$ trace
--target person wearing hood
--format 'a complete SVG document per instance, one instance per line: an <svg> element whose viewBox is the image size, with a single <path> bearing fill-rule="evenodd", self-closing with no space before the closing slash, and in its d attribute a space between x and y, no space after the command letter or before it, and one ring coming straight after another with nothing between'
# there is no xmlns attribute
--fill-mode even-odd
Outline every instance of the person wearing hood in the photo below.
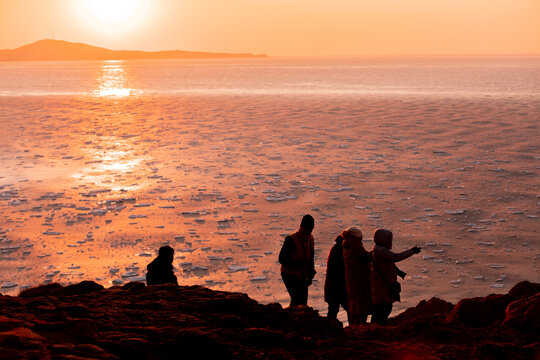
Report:
<svg viewBox="0 0 540 360"><path fill-rule="evenodd" d="M335 240L335 244L330 251L327 262L325 283L324 286L324 300L328 305L328 310L327 317L336 319L338 314L340 305L347 311L348 307L347 292L345 280L345 274L343 252L342 241L343 243L343 238L340 233Z"/></svg>
<svg viewBox="0 0 540 360"><path fill-rule="evenodd" d="M290 306L297 305L307 305L308 293L308 288L311 284L316 272L314 266L314 240L311 234L314 228L314 218L308 214L303 217L298 231L286 237L279 255L279 262L281 265L281 273L283 281L291 298Z"/></svg>
<svg viewBox="0 0 540 360"><path fill-rule="evenodd" d="M414 254L420 253L420 248L416 246L403 252L397 253L391 251L393 235L391 231L384 229L377 229L374 234L374 248L372 252L373 261L371 267L371 291L373 307L373 312L371 322L385 326L391 312L393 304L396 300L390 293L390 286L397 281L397 275L404 275L395 265L395 263L410 257Z"/></svg>
<svg viewBox="0 0 540 360"><path fill-rule="evenodd" d="M368 315L371 311L370 270L370 264L372 260L371 252L366 251L362 243L363 235L361 230L356 227L350 227L342 232L343 242L343 252L346 288L348 299L348 317L350 325L365 323Z"/></svg>
<svg viewBox="0 0 540 360"><path fill-rule="evenodd" d="M178 285L177 278L174 274L173 269L172 263L174 258L174 249L169 246L164 246L159 249L158 255L151 263L147 265L147 270L148 270L146 275L147 285L168 284L174 284Z"/></svg>

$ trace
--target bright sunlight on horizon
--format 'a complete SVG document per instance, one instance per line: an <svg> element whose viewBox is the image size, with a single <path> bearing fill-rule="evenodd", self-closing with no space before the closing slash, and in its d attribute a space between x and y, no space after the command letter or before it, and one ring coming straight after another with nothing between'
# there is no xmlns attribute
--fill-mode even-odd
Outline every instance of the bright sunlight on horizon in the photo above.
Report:
<svg viewBox="0 0 540 360"><path fill-rule="evenodd" d="M77 8L78 14L82 20L86 22L88 26L97 31L110 32L123 32L131 30L141 25L149 11L152 2L149 0L83 0L74 2Z"/></svg>
<svg viewBox="0 0 540 360"><path fill-rule="evenodd" d="M45 38L53 38L115 49L150 50L169 50L174 49L211 51L265 53L276 56L396 55L540 54L540 0L408 0L353 1L347 0L297 0L293 2L282 0L231 0L227 1L213 0L0 0L0 49L14 48Z"/></svg>

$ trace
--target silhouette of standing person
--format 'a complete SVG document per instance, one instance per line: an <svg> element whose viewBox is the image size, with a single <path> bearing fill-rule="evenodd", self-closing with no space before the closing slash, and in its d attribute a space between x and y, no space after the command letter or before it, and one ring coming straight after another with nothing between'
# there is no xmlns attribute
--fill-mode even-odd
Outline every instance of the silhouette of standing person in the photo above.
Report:
<svg viewBox="0 0 540 360"><path fill-rule="evenodd" d="M162 246L159 250L158 255L151 263L147 265L147 270L148 270L146 275L147 285L168 284L174 284L178 285L177 278L174 274L173 269L172 263L174 258L174 249L169 246Z"/></svg>
<svg viewBox="0 0 540 360"><path fill-rule="evenodd" d="M307 305L308 293L308 288L311 284L316 272L314 268L314 240L311 234L314 228L314 218L308 214L303 217L298 231L286 237L279 255L279 261L281 265L281 273L283 281L291 298L290 306L297 305Z"/></svg>
<svg viewBox="0 0 540 360"><path fill-rule="evenodd" d="M372 260L372 256L370 252L366 251L362 243L363 235L361 230L356 227L350 227L342 232L341 236L344 238L343 245L343 251L346 285L348 297L348 319L350 325L365 323L368 315L371 311L370 270L370 264Z"/></svg>
<svg viewBox="0 0 540 360"><path fill-rule="evenodd" d="M372 252L371 287L373 307L373 312L371 322L385 326L391 312L393 304L397 299L390 294L390 286L397 281L397 276L399 272L403 273L395 266L395 262L399 262L420 252L420 248L416 246L410 249L400 253L391 252L393 235L391 231L384 229L377 229L374 234L374 248Z"/></svg>
<svg viewBox="0 0 540 360"><path fill-rule="evenodd" d="M335 244L330 251L327 262L326 275L324 289L324 299L327 304L328 302L328 310L327 317L336 319L338 314L340 305L347 311L348 307L347 292L345 280L345 273L342 242L343 244L343 238L340 233L335 240Z"/></svg>

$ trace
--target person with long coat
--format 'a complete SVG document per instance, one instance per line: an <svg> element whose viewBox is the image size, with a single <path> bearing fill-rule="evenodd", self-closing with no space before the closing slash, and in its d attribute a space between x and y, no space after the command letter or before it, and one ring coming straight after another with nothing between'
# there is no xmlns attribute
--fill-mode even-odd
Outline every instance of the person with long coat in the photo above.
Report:
<svg viewBox="0 0 540 360"><path fill-rule="evenodd" d="M371 253L366 250L362 243L363 235L361 230L356 227L350 227L342 232L341 236L344 238L343 243L343 253L346 285L348 300L348 316L350 325L365 323L370 312L371 308L370 273Z"/></svg>
<svg viewBox="0 0 540 360"><path fill-rule="evenodd" d="M340 233L335 240L335 244L331 249L328 257L326 271L327 269L324 287L324 300L328 305L328 310L327 317L336 319L338 314L340 305L347 311L348 307L347 293L345 279L345 274L342 242L343 244L343 238Z"/></svg>
<svg viewBox="0 0 540 360"><path fill-rule="evenodd" d="M372 252L373 261L371 265L371 291L373 307L373 312L371 322L385 326L392 309L393 304L396 300L391 296L389 288L392 283L396 282L400 271L395 265L395 263L410 257L414 254L420 253L420 248L416 246L408 250L398 253L391 252L393 235L391 231L384 229L377 229L374 234L374 248Z"/></svg>

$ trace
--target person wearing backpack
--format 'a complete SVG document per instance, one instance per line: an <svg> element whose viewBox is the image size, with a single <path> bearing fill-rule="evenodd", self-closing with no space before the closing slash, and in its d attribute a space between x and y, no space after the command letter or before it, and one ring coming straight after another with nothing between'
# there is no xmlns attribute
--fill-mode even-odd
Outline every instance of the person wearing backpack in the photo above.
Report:
<svg viewBox="0 0 540 360"><path fill-rule="evenodd" d="M371 291L373 307L373 312L371 322L385 326L395 301L400 301L400 286L396 279L400 271L395 265L395 263L410 257L414 254L420 253L420 248L416 246L403 252L395 253L391 251L393 235L391 231L384 229L377 229L374 234L374 247L372 253L373 261L371 265Z"/></svg>

